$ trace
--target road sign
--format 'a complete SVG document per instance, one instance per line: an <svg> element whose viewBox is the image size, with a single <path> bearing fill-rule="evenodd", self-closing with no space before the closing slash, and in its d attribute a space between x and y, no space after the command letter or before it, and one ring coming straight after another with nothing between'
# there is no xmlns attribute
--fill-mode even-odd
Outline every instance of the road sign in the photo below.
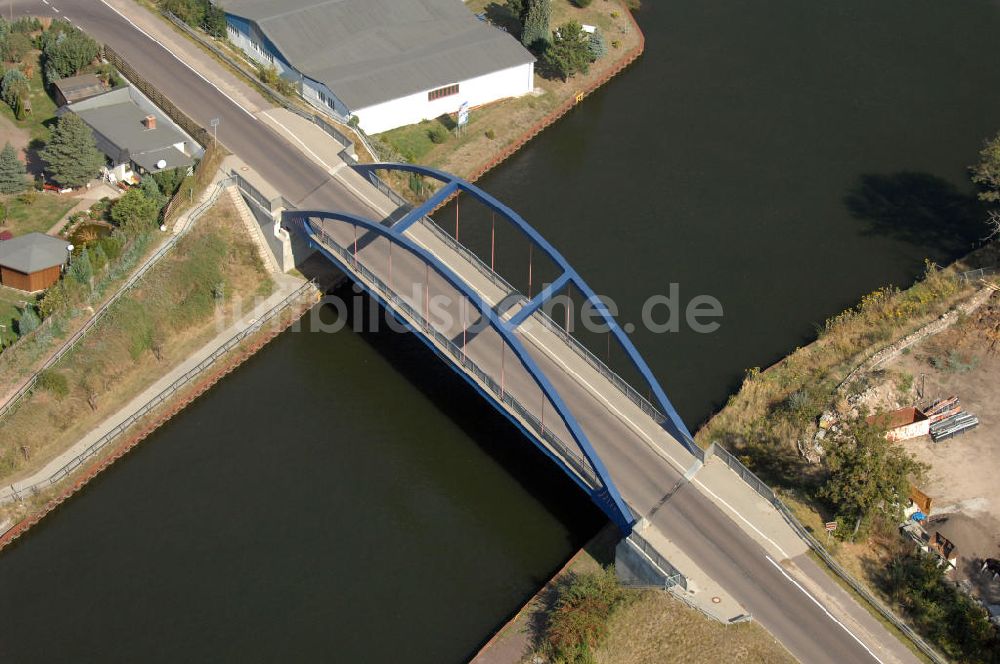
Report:
<svg viewBox="0 0 1000 664"><path fill-rule="evenodd" d="M838 523L836 521L832 522L826 522L825 525L825 530L829 532L835 531L837 528Z"/></svg>
<svg viewBox="0 0 1000 664"><path fill-rule="evenodd" d="M469 120L469 106L468 102L463 102L460 106L458 113L457 125L461 127L465 126Z"/></svg>

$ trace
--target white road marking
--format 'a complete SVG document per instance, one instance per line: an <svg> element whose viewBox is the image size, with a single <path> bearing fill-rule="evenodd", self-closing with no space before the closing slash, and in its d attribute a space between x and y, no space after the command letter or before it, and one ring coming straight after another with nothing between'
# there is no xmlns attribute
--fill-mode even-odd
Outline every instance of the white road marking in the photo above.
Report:
<svg viewBox="0 0 1000 664"><path fill-rule="evenodd" d="M745 523L761 536L769 542L781 553L784 558L790 557L784 549L773 540L756 527L753 523L748 520L726 501L716 494L697 478L692 481L699 485L705 491L712 496L719 502L731 511Z"/></svg>
<svg viewBox="0 0 1000 664"><path fill-rule="evenodd" d="M336 167L332 167L302 141L298 136L282 123L273 116L268 114L269 118L286 132L290 136L310 155L319 163L332 175L345 165L343 161Z"/></svg>
<svg viewBox="0 0 1000 664"><path fill-rule="evenodd" d="M794 579L776 562L769 556L765 556L768 561L787 579L818 606L828 617L838 625L869 653L874 660L880 664L885 664L865 643L827 610L823 604L818 601L815 597L806 590Z"/></svg>
<svg viewBox="0 0 1000 664"><path fill-rule="evenodd" d="M117 14L139 32L162 48L175 59L220 93L252 119L259 122L254 114L215 84L169 49L164 44L148 33L129 18L110 4L105 0L100 1Z"/></svg>
<svg viewBox="0 0 1000 664"><path fill-rule="evenodd" d="M578 382L586 386L593 394L598 395L607 407L612 410L637 433L648 442L650 448L660 456L665 458L675 466L684 474L688 471L678 463L663 450L635 423L612 404L585 379L569 367L556 355L550 352L549 356L561 366L566 373L575 377ZM788 553L776 542L759 529L730 504L708 488L705 484L695 478L693 481L739 518L774 547L785 558L789 558ZM385 214L376 204L344 180L336 178L354 192L380 214ZM535 345L544 350L549 351L540 340L527 332L523 332L525 336L531 338ZM460 275L459 271L446 260L438 256L439 260L455 274ZM426 245L417 238L410 235L409 238L424 249L431 252L431 248ZM492 306L496 304L482 292L476 289L486 302Z"/></svg>

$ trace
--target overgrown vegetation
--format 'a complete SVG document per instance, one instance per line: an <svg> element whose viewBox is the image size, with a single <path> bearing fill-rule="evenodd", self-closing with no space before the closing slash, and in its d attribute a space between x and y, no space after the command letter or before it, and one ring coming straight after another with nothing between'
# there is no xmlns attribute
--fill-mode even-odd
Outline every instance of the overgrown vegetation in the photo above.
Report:
<svg viewBox="0 0 1000 664"><path fill-rule="evenodd" d="M40 387L15 412L0 422L0 475L7 477L44 463L122 405L124 398L137 393L215 333L214 317L221 307L258 295L269 295L272 285L252 243L247 239L234 209L227 201L214 208L167 257L157 264L130 295L117 301L108 314L79 346L49 372ZM63 280L49 290L39 307L49 318L32 336L64 334L72 318L117 280L132 270L157 231L148 229L130 237L120 229L74 258L74 267L86 256L90 267Z"/></svg>
<svg viewBox="0 0 1000 664"><path fill-rule="evenodd" d="M887 441L884 430L861 419L853 423L849 431L830 436L826 442L824 462L829 474L817 493L818 497L829 502L834 509L837 517L847 520L853 527L852 536L857 536L863 523L870 522L876 513L881 513L896 521L902 518L902 506L909 493L909 486L924 477L927 467L917 462L900 446Z"/></svg>
<svg viewBox="0 0 1000 664"><path fill-rule="evenodd" d="M989 621L987 612L965 593L961 591L946 578L936 559L908 547L904 549L900 547L878 577L878 584L886 593L907 615L919 631L938 646L948 658L970 664L995 664L1000 661L1000 638L995 627Z"/></svg>
<svg viewBox="0 0 1000 664"><path fill-rule="evenodd" d="M201 28L214 37L223 39L226 35L227 29L224 10L208 0L160 0L159 4L162 9L171 13L192 27Z"/></svg>
<svg viewBox="0 0 1000 664"><path fill-rule="evenodd" d="M586 664L594 661L594 652L608 637L608 623L615 612L627 603L632 595L618 584L613 568L609 567L599 571L583 573L570 573L559 587L555 605L549 615L545 636L547 649L554 663L577 664Z"/></svg>
<svg viewBox="0 0 1000 664"><path fill-rule="evenodd" d="M50 82L79 74L84 68L96 61L99 51L99 46L95 40L66 20L56 20L51 23L50 27L39 35L37 44L42 53L42 62L46 80Z"/></svg>

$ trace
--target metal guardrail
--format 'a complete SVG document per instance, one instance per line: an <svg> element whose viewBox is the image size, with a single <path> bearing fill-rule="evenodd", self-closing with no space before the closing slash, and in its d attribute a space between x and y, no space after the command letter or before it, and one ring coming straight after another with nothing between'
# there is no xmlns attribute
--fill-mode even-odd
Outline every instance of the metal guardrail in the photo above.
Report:
<svg viewBox="0 0 1000 664"><path fill-rule="evenodd" d="M418 312L378 277L359 262L347 248L341 247L337 241L320 228L318 235L312 235L314 240L322 243L325 248L338 255L343 262L371 287L378 292L384 301L405 315L429 338L457 364L471 374L504 405L531 428L534 434L553 448L592 489L601 489L599 478L584 457L567 445L516 399L480 367L467 356L460 347L438 331Z"/></svg>
<svg viewBox="0 0 1000 664"><path fill-rule="evenodd" d="M942 657L911 628L869 591L850 575L826 550L823 546L798 520L768 485L762 481L731 453L719 444L713 442L705 453L706 460L712 456L718 456L752 488L774 506L790 526L817 554L830 569L846 583L881 615L901 632L925 655L937 664L947 664L947 660Z"/></svg>
<svg viewBox="0 0 1000 664"><path fill-rule="evenodd" d="M235 171L231 171L231 175L235 180L236 186L254 202L258 206L269 213L273 213L271 202L258 190L244 178Z"/></svg>
<svg viewBox="0 0 1000 664"><path fill-rule="evenodd" d="M685 576L659 553L646 539L633 530L626 539L632 544L642 551L667 577L665 584L661 587L666 588L679 587L686 591L687 589L687 580Z"/></svg>
<svg viewBox="0 0 1000 664"><path fill-rule="evenodd" d="M957 275L957 278L968 283L978 280L997 275L1000 275L1000 267L992 267L988 268L981 268L964 272Z"/></svg>
<svg viewBox="0 0 1000 664"><path fill-rule="evenodd" d="M7 402L0 406L0 419L6 417L33 388L37 382L40 374L54 366L66 355L101 321L115 303L135 286L150 269L175 247L179 240L187 234L197 220L215 203L222 191L233 183L231 177L218 182L208 199L197 208L189 213L188 222L180 232L168 239L164 245L145 261L106 303L85 323L83 327L68 339L59 350L48 359Z"/></svg>
<svg viewBox="0 0 1000 664"><path fill-rule="evenodd" d="M320 128L329 135L343 147L352 147L353 143L349 138L324 119L322 115L306 112L288 101L285 95L263 81L253 72L247 71L243 63L232 57L209 39L168 11L161 11L162 15L171 23L190 37L211 51L215 56L253 81L253 83L261 88L280 105L287 110L308 120ZM362 139L365 143L366 148L375 155L377 154L369 142ZM339 119L343 124L348 125L347 120Z"/></svg>
<svg viewBox="0 0 1000 664"><path fill-rule="evenodd" d="M132 426L150 414L222 357L232 350L241 342L261 329L268 323L283 312L289 305L298 300L307 292L315 288L314 282L306 282L295 291L256 320L247 328L237 333L219 347L208 357L180 377L162 391L45 480L40 481L19 490L10 487L11 494L0 496L0 504L11 502L57 484L79 468Z"/></svg>

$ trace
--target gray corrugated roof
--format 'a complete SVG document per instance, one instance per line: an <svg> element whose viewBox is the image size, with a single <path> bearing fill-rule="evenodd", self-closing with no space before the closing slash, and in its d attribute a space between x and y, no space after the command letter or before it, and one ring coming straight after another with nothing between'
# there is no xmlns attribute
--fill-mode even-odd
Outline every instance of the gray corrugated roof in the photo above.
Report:
<svg viewBox="0 0 1000 664"><path fill-rule="evenodd" d="M34 232L0 243L0 265L24 273L29 274L56 266L62 265L67 261L69 243L62 239L40 233Z"/></svg>
<svg viewBox="0 0 1000 664"><path fill-rule="evenodd" d="M477 19L460 0L220 0L219 4L229 13L254 21L292 65L304 74L325 84L352 110L461 81L534 61L534 57L507 33Z"/></svg>

